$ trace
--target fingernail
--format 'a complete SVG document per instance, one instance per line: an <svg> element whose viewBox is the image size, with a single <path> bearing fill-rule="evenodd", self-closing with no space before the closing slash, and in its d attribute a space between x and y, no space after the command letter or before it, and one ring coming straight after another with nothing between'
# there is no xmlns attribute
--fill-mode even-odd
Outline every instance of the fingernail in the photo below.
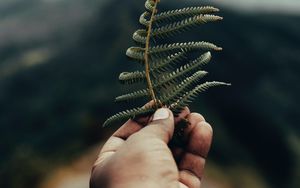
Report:
<svg viewBox="0 0 300 188"><path fill-rule="evenodd" d="M153 120L161 120L169 118L169 114L170 115L168 110L165 108L161 108L159 109L158 109L155 113L153 117Z"/></svg>

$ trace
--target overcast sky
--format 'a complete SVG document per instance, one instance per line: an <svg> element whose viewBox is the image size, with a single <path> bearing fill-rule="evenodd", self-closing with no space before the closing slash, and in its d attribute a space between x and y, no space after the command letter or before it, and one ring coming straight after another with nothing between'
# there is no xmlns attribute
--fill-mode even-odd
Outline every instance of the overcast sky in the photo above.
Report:
<svg viewBox="0 0 300 188"><path fill-rule="evenodd" d="M260 11L277 12L281 12L295 14L300 14L300 0L207 0L209 1L224 5L224 6L228 6L236 8L241 10L242 11Z"/></svg>
<svg viewBox="0 0 300 188"><path fill-rule="evenodd" d="M209 3L210 2L218 3L217 4L243 11L260 11L260 12L264 11L271 12L296 14L300 14L300 0L205 0ZM0 0L0 8L4 8L9 5L18 4L25 4L23 3L29 0ZM70 0L38 0L36 1L45 2L67 2L71 3L74 1ZM102 2L104 3L109 1L111 0L86 0L87 5L91 2L98 2L98 3ZM198 2L202 0L193 0ZM84 1L82 0L73 0L76 1Z"/></svg>

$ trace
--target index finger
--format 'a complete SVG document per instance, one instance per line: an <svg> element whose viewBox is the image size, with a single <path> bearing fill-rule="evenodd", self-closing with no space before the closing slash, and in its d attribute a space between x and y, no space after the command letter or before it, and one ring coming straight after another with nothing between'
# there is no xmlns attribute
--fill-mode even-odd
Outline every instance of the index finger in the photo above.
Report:
<svg viewBox="0 0 300 188"><path fill-rule="evenodd" d="M125 140L131 135L143 128L146 124L147 125L150 120L151 116L142 116L134 119L130 119L117 130L113 135L115 137L121 138L121 139ZM154 101L150 101L143 106L146 107L150 106L154 104Z"/></svg>

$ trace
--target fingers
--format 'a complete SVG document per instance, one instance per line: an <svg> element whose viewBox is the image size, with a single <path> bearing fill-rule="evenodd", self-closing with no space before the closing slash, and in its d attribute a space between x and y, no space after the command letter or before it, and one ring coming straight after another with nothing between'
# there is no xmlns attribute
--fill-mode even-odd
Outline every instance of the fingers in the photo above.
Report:
<svg viewBox="0 0 300 188"><path fill-rule="evenodd" d="M184 170L183 170L179 172L179 182L180 182L186 186L186 187L191 188L200 188L201 182L199 178L197 177L192 173L188 171Z"/></svg>
<svg viewBox="0 0 300 188"><path fill-rule="evenodd" d="M203 121L201 121L190 131L189 136L188 143L186 149L186 151L199 156L206 158L210 149L211 144L212 140L213 132L212 128L207 122Z"/></svg>
<svg viewBox="0 0 300 188"><path fill-rule="evenodd" d="M118 129L113 135L115 137L121 138L121 139L125 140L131 135L143 128L143 125L137 122L139 121L135 120L129 119L131 120L129 120Z"/></svg>
<svg viewBox="0 0 300 188"><path fill-rule="evenodd" d="M205 119L201 114L197 113L193 113L189 114L187 118L190 122L191 124L195 124L195 125L200 122L205 121Z"/></svg>
<svg viewBox="0 0 300 188"><path fill-rule="evenodd" d="M175 125L181 121L182 119L186 119L186 118L190 113L190 111L188 107L185 107L177 117L175 117Z"/></svg>
<svg viewBox="0 0 300 188"><path fill-rule="evenodd" d="M184 134L182 140L184 144L184 146L186 146L189 140L190 134L196 125L200 122L205 121L204 117L200 114L196 113L189 113L185 116L183 116L183 118L188 120L189 124L185 129L184 127ZM176 147L172 147L172 151L175 158L177 162L180 161L184 153L186 148L181 148L183 147L174 146Z"/></svg>
<svg viewBox="0 0 300 188"><path fill-rule="evenodd" d="M118 149L119 148L124 144L125 140L122 139L118 137L113 136L108 139L108 140L104 145L100 152L96 161L94 164L94 167L103 165L104 161L110 158Z"/></svg>
<svg viewBox="0 0 300 188"><path fill-rule="evenodd" d="M185 148L177 148L172 153L181 156L179 162L178 167L180 171L180 181L186 185L191 188L199 188L200 184L200 181L203 176L204 169L205 163L205 159L209 151L211 144L213 132L211 127L204 119L200 114L193 113L189 114L187 118L190 124L186 130L185 129L184 135L187 140L187 144Z"/></svg>
<svg viewBox="0 0 300 188"><path fill-rule="evenodd" d="M115 153L123 144L127 138L134 134L134 133L139 132L139 134L149 135L157 138L162 140L167 143L173 135L174 127L174 120L172 112L168 109L164 108L156 111L154 115L153 114L153 119L151 123L147 127L143 128L144 126L140 124L133 120L129 120L113 134L105 144L102 149L99 156L96 162L96 166L101 163Z"/></svg>
<svg viewBox="0 0 300 188"><path fill-rule="evenodd" d="M147 125L150 120L151 117L149 116L142 116L138 117L133 119L134 120L130 119L114 133L113 136L118 137L124 140L125 140L130 136L141 129L146 125ZM154 101L152 100L144 105L144 107L149 107L153 105L154 103Z"/></svg>
<svg viewBox="0 0 300 188"><path fill-rule="evenodd" d="M203 176L205 163L205 159L197 155L195 155L191 153L185 153L183 157L183 158L178 166L180 172L185 172L185 176L187 176L186 174L188 171L188 175L189 179L188 180L192 179L193 180L193 184L200 182ZM198 181L194 181L197 179L198 179ZM183 179L185 178L180 177Z"/></svg>
<svg viewBox="0 0 300 188"><path fill-rule="evenodd" d="M124 144L125 140L127 140L128 137L137 132L143 128L143 125L137 122L146 121L148 121L149 117L141 117L135 120L129 120L118 129L108 140L104 145L100 152L99 156L94 165L95 166L103 164L104 161L109 158Z"/></svg>
<svg viewBox="0 0 300 188"><path fill-rule="evenodd" d="M137 132L143 128L143 125L140 124L135 121L130 119L124 124L110 137L101 150L97 160L94 165L98 165L102 163L108 158L112 156L117 150L117 149L121 147L127 139L128 137ZM145 117L142 117L137 120L141 119L145 119Z"/></svg>
<svg viewBox="0 0 300 188"><path fill-rule="evenodd" d="M149 136L157 138L167 143L169 142L173 135L174 129L174 118L172 113L169 109L165 108L161 108L156 111L153 116L153 120L150 122L148 126L139 131L139 134L146 135L144 136Z"/></svg>
<svg viewBox="0 0 300 188"><path fill-rule="evenodd" d="M186 185L180 182L179 183L179 188L188 188Z"/></svg>
<svg viewBox="0 0 300 188"><path fill-rule="evenodd" d="M153 119L153 117L139 117L139 118L132 120L131 119L129 120L114 133L113 136L121 138L121 139L125 140L131 135L137 132L143 128L146 124L148 124L150 119ZM179 122L182 119L186 118L189 113L190 115L190 111L189 108L185 107L183 111L175 118L175 124ZM151 101L144 106L151 105L152 103Z"/></svg>

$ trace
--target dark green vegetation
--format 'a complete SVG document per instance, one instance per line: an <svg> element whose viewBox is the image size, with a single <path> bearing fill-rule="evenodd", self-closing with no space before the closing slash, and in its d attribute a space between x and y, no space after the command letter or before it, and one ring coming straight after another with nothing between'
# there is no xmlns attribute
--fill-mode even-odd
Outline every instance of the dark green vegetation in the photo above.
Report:
<svg viewBox="0 0 300 188"><path fill-rule="evenodd" d="M136 22L140 15L140 10L144 2L136 0L132 2L116 0L107 5L93 20L60 35L46 35L36 41L26 41L22 43L12 42L1 45L0 62L1 69L0 82L0 145L1 151L0 174L0 187L20 188L25 187L31 188L54 166L84 152L87 147L103 138L107 130L99 128L107 116L131 106L112 104L114 97L122 93L117 80L119 73L130 68L137 69L138 65L126 59L124 52L131 44L131 34L139 26ZM299 142L300 131L299 122L300 70L300 16L274 15L243 15L222 9L221 16L227 18L218 24L208 24L199 31L195 31L187 38L176 37L176 41L203 39L213 42L223 47L222 53L216 54L207 70L213 73L212 79L230 81L234 85L229 88L212 90L200 96L198 102L193 104L191 110L203 113L215 129L215 139L210 159L225 168L233 165L254 167L273 188L286 187L299 188ZM18 71L14 71L4 74L5 62L20 62L30 62L16 65ZM33 59L41 59L33 67L31 54L27 59L28 52L34 52ZM55 53L37 49L50 49L55 44ZM163 4L162 9L178 8Z"/></svg>

